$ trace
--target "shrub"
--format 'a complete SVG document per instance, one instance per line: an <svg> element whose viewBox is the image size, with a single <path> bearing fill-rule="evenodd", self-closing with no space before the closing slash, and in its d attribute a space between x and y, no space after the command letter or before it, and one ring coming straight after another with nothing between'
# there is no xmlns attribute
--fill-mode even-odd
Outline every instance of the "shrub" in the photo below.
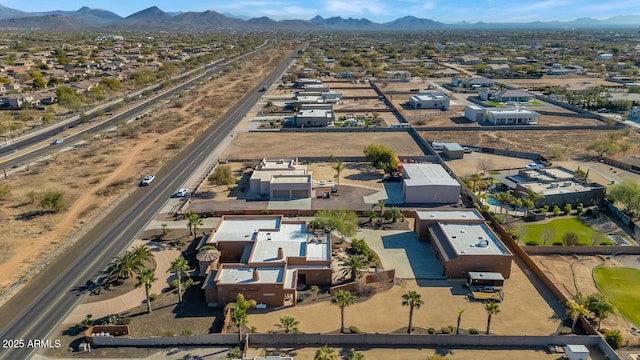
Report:
<svg viewBox="0 0 640 360"><path fill-rule="evenodd" d="M610 240L604 240L600 242L599 245L606 246L612 246L613 244L614 243Z"/></svg>
<svg viewBox="0 0 640 360"><path fill-rule="evenodd" d="M577 214L580 215L582 213L583 209L583 205L582 203L578 203L576 207Z"/></svg>
<svg viewBox="0 0 640 360"><path fill-rule="evenodd" d="M149 300L151 301L155 301L157 298L157 294L153 293L149 295Z"/></svg>
<svg viewBox="0 0 640 360"><path fill-rule="evenodd" d="M235 347L230 349L229 350L226 357L229 359L238 359L243 357L243 356L242 352L239 347Z"/></svg>
<svg viewBox="0 0 640 360"><path fill-rule="evenodd" d="M183 336L189 336L193 335L193 333L191 329L185 329L181 331L180 335Z"/></svg>
<svg viewBox="0 0 640 360"><path fill-rule="evenodd" d="M577 234L573 232L568 232L563 235L563 242L568 246L573 246L577 244L579 239Z"/></svg>
<svg viewBox="0 0 640 360"><path fill-rule="evenodd" d="M442 333L445 334L450 334L451 332L451 330L447 327L442 327L441 330Z"/></svg>
<svg viewBox="0 0 640 360"><path fill-rule="evenodd" d="M436 333L436 329L431 327L429 328L428 329L428 333L430 334L434 334Z"/></svg>
<svg viewBox="0 0 640 360"><path fill-rule="evenodd" d="M564 243L561 241L555 241L551 244L554 246L564 246Z"/></svg>
<svg viewBox="0 0 640 360"><path fill-rule="evenodd" d="M519 240L520 236L520 235L517 230L513 229L509 229L511 230L507 230L507 233L515 240Z"/></svg>
<svg viewBox="0 0 640 360"><path fill-rule="evenodd" d="M558 216L559 215L561 211L559 207L556 205L554 205L552 212L554 216Z"/></svg>
<svg viewBox="0 0 640 360"><path fill-rule="evenodd" d="M456 327L451 325L449 325L448 328L452 333L454 331Z"/></svg>
<svg viewBox="0 0 640 360"><path fill-rule="evenodd" d="M171 330L164 330L163 332L163 336L168 337L172 337L174 336L174 332Z"/></svg>
<svg viewBox="0 0 640 360"><path fill-rule="evenodd" d="M545 213L547 213L549 210L549 205L546 205L540 209Z"/></svg>
<svg viewBox="0 0 640 360"><path fill-rule="evenodd" d="M499 214L494 214L493 216L498 223L502 225L503 224L505 223L505 220L503 216Z"/></svg>
<svg viewBox="0 0 640 360"><path fill-rule="evenodd" d="M177 289L178 287L178 283L177 279L175 279L171 281L170 284L169 283L171 289L174 290L172 289Z"/></svg>
<svg viewBox="0 0 640 360"><path fill-rule="evenodd" d="M478 329L474 328L470 328L469 331L470 334L478 334L479 330L478 332Z"/></svg>
<svg viewBox="0 0 640 360"><path fill-rule="evenodd" d="M536 246L539 244L534 240L530 240L525 243L528 246Z"/></svg>
<svg viewBox="0 0 640 360"><path fill-rule="evenodd" d="M608 331L604 334L605 338L605 340L614 350L620 348L623 342L622 336L619 330L615 329L614 330L610 330Z"/></svg>
<svg viewBox="0 0 640 360"><path fill-rule="evenodd" d="M564 205L564 211L565 215L569 215L570 214L572 209L572 205L568 203Z"/></svg>
<svg viewBox="0 0 640 360"><path fill-rule="evenodd" d="M317 285L313 285L310 287L310 291L316 294L319 293L320 290L318 286Z"/></svg>
<svg viewBox="0 0 640 360"><path fill-rule="evenodd" d="M354 326L349 326L349 332L353 334L360 334L361 332L361 331L358 327Z"/></svg>
<svg viewBox="0 0 640 360"><path fill-rule="evenodd" d="M368 245L365 241L364 239L356 239L358 238L351 240L351 250L354 254L359 255L367 255L370 253L370 249Z"/></svg>

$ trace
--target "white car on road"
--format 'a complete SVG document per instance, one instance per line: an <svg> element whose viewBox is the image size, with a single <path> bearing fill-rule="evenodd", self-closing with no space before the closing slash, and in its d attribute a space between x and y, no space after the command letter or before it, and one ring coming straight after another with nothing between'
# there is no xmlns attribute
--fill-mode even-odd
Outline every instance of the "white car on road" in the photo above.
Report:
<svg viewBox="0 0 640 360"><path fill-rule="evenodd" d="M147 175L140 181L140 185L142 186L146 186L150 185L150 184L155 178L155 176L153 175Z"/></svg>
<svg viewBox="0 0 640 360"><path fill-rule="evenodd" d="M188 189L186 188L180 188L175 194L176 197L186 197L188 194Z"/></svg>

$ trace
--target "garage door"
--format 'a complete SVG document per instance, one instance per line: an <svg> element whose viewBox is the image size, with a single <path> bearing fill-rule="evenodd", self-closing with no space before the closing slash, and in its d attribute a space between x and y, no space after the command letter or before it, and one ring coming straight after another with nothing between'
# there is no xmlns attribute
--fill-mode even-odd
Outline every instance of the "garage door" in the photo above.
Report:
<svg viewBox="0 0 640 360"><path fill-rule="evenodd" d="M297 198L305 198L310 197L310 196L307 190L293 190L292 193L292 197Z"/></svg>
<svg viewBox="0 0 640 360"><path fill-rule="evenodd" d="M288 198L289 196L289 191L287 190L274 190L272 193L272 197L275 198Z"/></svg>

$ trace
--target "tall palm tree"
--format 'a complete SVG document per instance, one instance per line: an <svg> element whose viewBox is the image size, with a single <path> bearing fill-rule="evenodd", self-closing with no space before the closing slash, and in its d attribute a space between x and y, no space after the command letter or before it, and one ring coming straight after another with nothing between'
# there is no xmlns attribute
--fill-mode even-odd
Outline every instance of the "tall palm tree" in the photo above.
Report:
<svg viewBox="0 0 640 360"><path fill-rule="evenodd" d="M324 345L319 349L317 350L315 355L314 360L337 360L337 354L336 354L334 349L328 345Z"/></svg>
<svg viewBox="0 0 640 360"><path fill-rule="evenodd" d="M492 301L491 301L486 304L485 305L485 309L488 315L487 325L486 334L490 334L490 328L492 316L498 314L500 311L499 306L496 302Z"/></svg>
<svg viewBox="0 0 640 360"><path fill-rule="evenodd" d="M413 329L412 326L414 309L419 309L422 304L423 306L424 302L421 298L421 295L414 291L410 291L402 295L402 300L403 298L402 305L405 306L409 306L410 310L409 315L409 320L407 332L410 335Z"/></svg>
<svg viewBox="0 0 640 360"><path fill-rule="evenodd" d="M192 218L197 215L192 211L190 210L184 214L184 220L185 218L188 222L187 223L187 227L189 228L190 234L188 235L193 235L194 231L193 232L193 227Z"/></svg>
<svg viewBox="0 0 640 360"><path fill-rule="evenodd" d="M136 259L132 252L128 251L118 255L113 259L109 265L109 277L113 279L126 279L132 277L134 273L138 272L141 266L140 262Z"/></svg>
<svg viewBox="0 0 640 360"><path fill-rule="evenodd" d="M279 326L283 328L285 333L289 333L290 331L294 332L294 333L298 331L297 326L301 323L295 319L295 317L286 315L279 318L280 322Z"/></svg>
<svg viewBox="0 0 640 360"><path fill-rule="evenodd" d="M350 255L347 259L343 260L341 265L342 271L341 271L343 276L349 276L350 279L355 281L364 275L364 271L367 266L364 262L364 258L359 255Z"/></svg>
<svg viewBox="0 0 640 360"><path fill-rule="evenodd" d="M152 252L151 251L148 246L142 245L138 245L131 250L131 252L136 260L142 265L146 262L150 261L154 257Z"/></svg>
<svg viewBox="0 0 640 360"><path fill-rule="evenodd" d="M469 176L469 182L471 183L472 187L472 192L476 193L478 186L478 181L479 183L482 179L482 177L481 175L477 173L474 173Z"/></svg>
<svg viewBox="0 0 640 360"><path fill-rule="evenodd" d="M386 204L385 203L383 200L379 200L377 204L372 205L372 208L378 207L380 210L380 220L382 223L382 220L384 216Z"/></svg>
<svg viewBox="0 0 640 360"><path fill-rule="evenodd" d="M456 335L460 334L459 333L460 325L463 312L464 314L465 309L459 308L457 310L458 315L457 320Z"/></svg>
<svg viewBox="0 0 640 360"><path fill-rule="evenodd" d="M145 291L148 311L148 313L152 313L149 291L152 283L158 280L155 276L154 270L146 269L138 273L137 282L135 286L137 288L143 286L145 287Z"/></svg>
<svg viewBox="0 0 640 360"><path fill-rule="evenodd" d="M194 237L194 241L197 236L197 230L200 228L198 227L203 225L203 223L198 214L194 213L190 211L190 213L187 218L188 222L188 226L190 230L190 235L191 233Z"/></svg>
<svg viewBox="0 0 640 360"><path fill-rule="evenodd" d="M181 289L182 281L182 275L188 275L188 272L190 269L188 262L182 257L177 258L171 262L168 272L173 272L176 276L178 287L178 299L180 304L182 301L182 287Z"/></svg>
<svg viewBox="0 0 640 360"><path fill-rule="evenodd" d="M332 168L336 171L337 185L340 185L340 175L344 168L342 160L337 160L337 162Z"/></svg>
<svg viewBox="0 0 640 360"><path fill-rule="evenodd" d="M349 291L344 290L340 290L336 292L336 293L332 303L339 307L341 312L341 324L340 333L344 333L344 311L346 307L353 305L355 298Z"/></svg>

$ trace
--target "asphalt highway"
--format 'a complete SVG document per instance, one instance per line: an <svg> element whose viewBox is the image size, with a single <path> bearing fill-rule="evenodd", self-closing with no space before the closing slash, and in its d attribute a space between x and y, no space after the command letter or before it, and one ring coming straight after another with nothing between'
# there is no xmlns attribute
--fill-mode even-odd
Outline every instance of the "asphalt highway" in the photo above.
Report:
<svg viewBox="0 0 640 360"><path fill-rule="evenodd" d="M29 359L41 346L57 346L56 339L52 332L83 297L92 280L97 278L114 256L124 250L155 216L175 190L183 185L198 167L231 132L263 94L260 89L273 83L279 78L293 60L293 56L283 63L261 83L257 84L218 121L192 143L163 166L156 174L156 179L149 187L139 187L120 203L72 246L57 257L0 308L0 359Z"/></svg>

